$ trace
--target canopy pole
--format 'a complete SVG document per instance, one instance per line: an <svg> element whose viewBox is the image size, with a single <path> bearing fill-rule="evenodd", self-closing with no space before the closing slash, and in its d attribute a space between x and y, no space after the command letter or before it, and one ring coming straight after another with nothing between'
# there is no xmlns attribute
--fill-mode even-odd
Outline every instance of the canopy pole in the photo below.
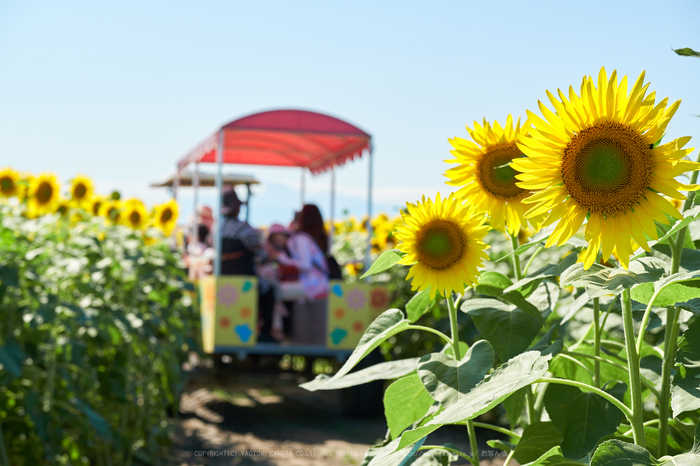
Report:
<svg viewBox="0 0 700 466"><path fill-rule="evenodd" d="M249 223L250 219L250 209L251 191L250 184L246 184L247 193L246 202L246 222Z"/></svg>
<svg viewBox="0 0 700 466"><path fill-rule="evenodd" d="M220 130L217 144L216 155L217 172L216 181L216 187L218 195L218 200L219 212L217 217L218 219L215 231L215 250L216 252L214 264L214 276L218 277L221 273L221 261L222 231L224 220L221 214L221 209L223 206L223 140L224 134L223 130Z"/></svg>
<svg viewBox="0 0 700 466"><path fill-rule="evenodd" d="M302 167L301 170L300 194L300 201L301 207L302 209L305 203L305 174L304 167Z"/></svg>
<svg viewBox="0 0 700 466"><path fill-rule="evenodd" d="M328 252L330 252L332 245L333 237L335 232L334 225L335 198L336 181L335 176L335 167L331 167L331 187L330 200L329 223L329 231Z"/></svg>
<svg viewBox="0 0 700 466"><path fill-rule="evenodd" d="M371 147L368 156L368 186L367 225L367 230L368 234L366 254L365 264L366 270L370 268L372 236L372 227L371 223L373 203L373 153L374 147ZM366 280L369 281L370 277Z"/></svg>
<svg viewBox="0 0 700 466"><path fill-rule="evenodd" d="M179 186L180 174L179 165L176 165L175 178L174 176L172 187L172 196L175 201L177 200L177 191Z"/></svg>
<svg viewBox="0 0 700 466"><path fill-rule="evenodd" d="M199 161L194 164L193 182L192 180L193 190L193 198L194 210L193 208L194 215L193 230L192 234L195 243L199 242L200 238L198 237L199 233L197 208L198 204L199 175Z"/></svg>

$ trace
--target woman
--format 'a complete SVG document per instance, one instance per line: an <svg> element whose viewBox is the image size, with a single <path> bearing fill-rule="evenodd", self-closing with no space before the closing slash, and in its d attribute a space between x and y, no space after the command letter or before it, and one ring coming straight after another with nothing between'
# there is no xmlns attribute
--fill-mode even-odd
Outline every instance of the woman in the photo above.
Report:
<svg viewBox="0 0 700 466"><path fill-rule="evenodd" d="M326 336L326 321L327 299L329 288L328 267L325 255L328 245L328 239L321 214L317 206L307 203L301 210L298 221L298 229L289 239L287 245L289 254L283 251L277 253L275 257L280 264L296 267L299 271L299 280L281 284L283 300L294 300L298 302L294 310L292 326L292 338L295 343L310 344L325 344Z"/></svg>

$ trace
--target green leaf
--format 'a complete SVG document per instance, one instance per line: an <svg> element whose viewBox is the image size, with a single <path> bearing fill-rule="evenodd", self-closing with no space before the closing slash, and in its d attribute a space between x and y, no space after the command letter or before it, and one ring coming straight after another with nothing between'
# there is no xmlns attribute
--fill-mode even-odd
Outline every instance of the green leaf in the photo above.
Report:
<svg viewBox="0 0 700 466"><path fill-rule="evenodd" d="M488 375L487 378L470 391L468 396L449 406L424 426L404 433L401 438L399 447L404 447L415 442L436 430L442 425L463 422L474 418L490 410L516 391L534 382L546 373L551 355L542 355L537 351L531 351L519 355L505 363Z"/></svg>
<svg viewBox="0 0 700 466"><path fill-rule="evenodd" d="M681 272L666 277L654 283L646 283L638 285L631 290L631 297L636 301L648 305L651 300L654 299L654 305L658 307L672 306L678 303L684 303L696 298L700 298L700 275L696 272Z"/></svg>
<svg viewBox="0 0 700 466"><path fill-rule="evenodd" d="M420 447L426 439L421 439L413 445L397 449L400 439L396 439L383 446L372 447L368 450L363 464L370 466L403 466L409 461L411 457ZM365 462L369 458L371 460L367 463Z"/></svg>
<svg viewBox="0 0 700 466"><path fill-rule="evenodd" d="M500 262L514 255L520 256L521 255L533 247L540 245L544 246L545 242L553 232L557 225L556 223L541 230L533 236L530 242L520 246L515 250L496 260L496 262ZM575 247L582 247L586 246L586 242L575 237L571 237L567 242L567 244Z"/></svg>
<svg viewBox="0 0 700 466"><path fill-rule="evenodd" d="M310 391L321 390L332 390L345 388L364 384L376 380L383 380L400 378L416 370L419 358L413 358L393 361L389 361L377 364L355 372L350 373L335 379L331 382L331 377L324 374L320 374L313 380L300 385L303 388Z"/></svg>
<svg viewBox="0 0 700 466"><path fill-rule="evenodd" d="M396 249L388 250L381 254L368 270L362 275L361 280L372 275L383 272L394 266L402 258L402 254Z"/></svg>
<svg viewBox="0 0 700 466"><path fill-rule="evenodd" d="M571 459L579 459L587 455L597 444L602 437L615 433L622 419L623 413L608 401L596 394L583 392L579 388L565 385L552 384L547 387L544 399L545 406L553 424L563 437L561 447L564 457ZM620 383L617 387L623 387Z"/></svg>
<svg viewBox="0 0 700 466"><path fill-rule="evenodd" d="M506 398L502 403L508 415L510 430L514 429L519 423L520 416L521 416L525 407L526 399L526 392L527 388L523 388L516 391Z"/></svg>
<svg viewBox="0 0 700 466"><path fill-rule="evenodd" d="M646 449L636 445L618 440L610 440L601 444L596 450L591 459L591 466L657 466L660 464L656 460Z"/></svg>
<svg viewBox="0 0 700 466"><path fill-rule="evenodd" d="M430 289L426 289L418 292L410 299L406 305L406 310L407 316L410 322L415 322L426 313L432 310L439 301L440 297L437 294L434 299L431 299L430 294Z"/></svg>
<svg viewBox="0 0 700 466"><path fill-rule="evenodd" d="M0 364L11 374L16 377L20 376L25 356L17 344L13 341L8 341L4 346L0 346Z"/></svg>
<svg viewBox="0 0 700 466"><path fill-rule="evenodd" d="M514 456L519 463L523 464L534 461L562 442L563 438L552 422L535 422L524 429L522 436L515 449Z"/></svg>
<svg viewBox="0 0 700 466"><path fill-rule="evenodd" d="M504 304L492 299L477 299L466 301L460 309L470 314L480 333L490 342L501 361L505 361L525 351L536 337L544 322L537 311L534 316L532 312Z"/></svg>
<svg viewBox="0 0 700 466"><path fill-rule="evenodd" d="M588 270L584 270L582 262L575 264L562 273L560 282L561 286L585 287L588 295L592 298L610 294L617 295L621 293L623 289L637 284L656 281L665 273L665 264L662 260L652 257L644 257L630 262L628 271L623 268L611 268L598 264L593 264Z"/></svg>
<svg viewBox="0 0 700 466"><path fill-rule="evenodd" d="M700 57L700 52L698 52L690 48L685 47L687 48L673 49L674 52L680 56L696 57Z"/></svg>
<svg viewBox="0 0 700 466"><path fill-rule="evenodd" d="M562 455L561 449L559 446L552 448L545 453L536 460L522 466L581 466L585 463L569 460Z"/></svg>
<svg viewBox="0 0 700 466"><path fill-rule="evenodd" d="M541 314L544 313L547 315L556 308L560 294L561 289L558 285L551 281L543 281L528 298L527 301L532 304L535 308L539 310Z"/></svg>
<svg viewBox="0 0 700 466"><path fill-rule="evenodd" d="M671 405L674 418L686 411L692 411L700 409L700 319L695 319L689 326L680 342L676 356L676 363L678 367L676 373L673 377L671 391Z"/></svg>
<svg viewBox="0 0 700 466"><path fill-rule="evenodd" d="M416 455L414 460L408 462L406 466L447 466L458 459L458 455L446 450L433 449L429 450L422 450Z"/></svg>
<svg viewBox="0 0 700 466"><path fill-rule="evenodd" d="M482 381L493 365L495 355L491 346L486 340L480 340L471 347L460 362L451 357L440 353L433 353L422 357L418 365L418 375L431 397L445 407L450 405L465 397L467 393Z"/></svg>
<svg viewBox="0 0 700 466"><path fill-rule="evenodd" d="M576 263L577 255L572 253L563 258L560 264L550 264L540 269L529 276L522 279L512 285L508 288L504 290L506 293L514 290L523 288L526 285L534 281L548 278L557 277L559 276L572 265Z"/></svg>
<svg viewBox="0 0 700 466"><path fill-rule="evenodd" d="M503 290L507 288L513 284L509 278L501 273L493 271L486 271L481 274L478 285L475 287L475 291L480 294L495 297L501 296L503 294Z"/></svg>
<svg viewBox="0 0 700 466"><path fill-rule="evenodd" d="M665 234L659 238L659 240L655 242L649 242L649 245L652 246L662 242L666 240L677 232L681 229L700 217L700 206L694 206L694 207L684 212L683 211L684 220L677 220Z"/></svg>
<svg viewBox="0 0 700 466"><path fill-rule="evenodd" d="M516 445L512 443L500 440L488 440L486 444L492 447L492 448L499 449L503 451L507 454L511 451L515 449Z"/></svg>
<svg viewBox="0 0 700 466"><path fill-rule="evenodd" d="M368 327L350 356L343 366L334 376L327 380L327 383L333 383L345 375L361 360L384 341L394 335L407 329L410 323L399 309L389 309L378 316ZM323 386L316 386L314 390L323 389Z"/></svg>
<svg viewBox="0 0 700 466"><path fill-rule="evenodd" d="M81 400L77 398L73 398L71 401L75 406L87 416L89 422L95 429L99 437L100 437L108 441L112 441L112 435L110 427L106 419L96 412L89 406Z"/></svg>
<svg viewBox="0 0 700 466"><path fill-rule="evenodd" d="M418 375L414 374L402 378L392 383L387 389L384 395L384 404L387 423L392 438L398 438L403 431L424 416L432 405L434 401L426 390Z"/></svg>

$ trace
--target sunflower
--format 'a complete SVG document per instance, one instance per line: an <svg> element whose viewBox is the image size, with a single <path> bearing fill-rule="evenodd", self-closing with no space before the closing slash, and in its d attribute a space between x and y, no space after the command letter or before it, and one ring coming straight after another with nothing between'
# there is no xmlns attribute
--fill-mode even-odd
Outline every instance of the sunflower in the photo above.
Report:
<svg viewBox="0 0 700 466"><path fill-rule="evenodd" d="M72 204L71 202L65 199L59 199L58 204L56 211L60 216L61 217L65 218L69 215L71 210Z"/></svg>
<svg viewBox="0 0 700 466"><path fill-rule="evenodd" d="M0 197L5 198L20 197L20 174L8 167L0 171Z"/></svg>
<svg viewBox="0 0 700 466"><path fill-rule="evenodd" d="M474 129L466 128L473 141L455 137L448 141L455 148L451 152L456 158L445 162L460 164L446 171L445 175L450 179L447 184L461 187L456 193L477 210L487 213L491 226L501 231L507 231L512 235L517 235L522 227L527 227L528 222L525 218L526 207L521 202L529 193L516 185L517 181L515 177L517 173L510 165L511 161L524 156L516 143L517 136L526 137L530 128L527 122L521 126L519 118L514 128L513 119L509 114L503 127L495 120L492 125L484 119L482 127L475 120ZM538 219L531 219L530 223L536 227Z"/></svg>
<svg viewBox="0 0 700 466"><path fill-rule="evenodd" d="M102 202L99 208L99 215L105 218L107 224L115 225L119 223L121 219L122 213L122 206L121 201L117 200L106 200Z"/></svg>
<svg viewBox="0 0 700 466"><path fill-rule="evenodd" d="M37 177L31 177L29 187L27 212L30 217L34 217L45 214L55 213L59 206L59 196L60 188L55 175L48 173L43 173Z"/></svg>
<svg viewBox="0 0 700 466"><path fill-rule="evenodd" d="M154 226L162 231L166 236L170 236L177 222L179 210L177 202L173 199L155 207L153 216Z"/></svg>
<svg viewBox="0 0 700 466"><path fill-rule="evenodd" d="M105 203L107 199L103 196L93 196L90 201L88 206L86 210L96 216L100 215L100 210L101 206Z"/></svg>
<svg viewBox="0 0 700 466"><path fill-rule="evenodd" d="M120 219L123 224L135 229L142 230L147 226L149 220L147 211L143 204L140 200L133 198L126 200L123 204L123 208Z"/></svg>
<svg viewBox="0 0 700 466"><path fill-rule="evenodd" d="M648 251L647 237L658 239L655 221L669 224L668 216L682 219L682 215L663 195L676 199L686 199L678 190L693 190L698 188L679 183L674 178L686 172L700 169L700 164L682 159L693 150L683 148L691 138L682 137L662 145L658 144L681 101L669 105L667 97L655 105L655 92L645 96L649 84L644 85L644 72L640 75L629 93L626 75L619 83L615 70L608 79L604 67L599 73L597 87L592 77L584 77L579 97L570 86L568 97L559 89L557 99L551 92L547 93L556 113L539 103L544 119L528 111L528 116L533 126L529 138L519 138L518 147L528 156L514 161L511 165L518 170L519 187L537 192L522 201L534 205L525 216L548 214L543 226L559 221L545 246L562 245L578 230L586 218L585 238L589 243L585 253L584 268L589 269L601 249L604 263L614 251L623 267L627 267L635 243Z"/></svg>
<svg viewBox="0 0 700 466"><path fill-rule="evenodd" d="M398 226L396 237L403 242L398 246L399 250L406 254L398 263L411 266L406 280L412 279L412 290L422 290L430 287L431 298L437 294L444 295L454 292L463 293L466 285L474 283L479 275L478 267L482 266L482 259L489 259L484 251L488 246L482 241L489 228L484 225L485 216L470 210L452 194L443 200L438 192L435 201L424 199L416 204L407 203L407 213L402 213L403 224Z"/></svg>
<svg viewBox="0 0 700 466"><path fill-rule="evenodd" d="M72 182L70 190L70 199L73 204L79 207L86 208L86 209L90 207L90 202L94 192L94 187L92 181L88 178L82 175L76 175Z"/></svg>

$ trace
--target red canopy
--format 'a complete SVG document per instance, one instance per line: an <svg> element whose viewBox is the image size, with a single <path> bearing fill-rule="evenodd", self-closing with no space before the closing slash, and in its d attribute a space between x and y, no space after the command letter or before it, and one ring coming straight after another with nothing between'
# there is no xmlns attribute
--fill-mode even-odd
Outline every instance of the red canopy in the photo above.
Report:
<svg viewBox="0 0 700 466"><path fill-rule="evenodd" d="M371 136L358 128L334 117L314 112L298 110L277 110L250 115L234 121L224 126L185 156L177 163L180 171L193 162L216 163L216 152L219 135L223 133L223 164L240 164L303 167L316 174L359 156L366 150L371 150Z"/></svg>

